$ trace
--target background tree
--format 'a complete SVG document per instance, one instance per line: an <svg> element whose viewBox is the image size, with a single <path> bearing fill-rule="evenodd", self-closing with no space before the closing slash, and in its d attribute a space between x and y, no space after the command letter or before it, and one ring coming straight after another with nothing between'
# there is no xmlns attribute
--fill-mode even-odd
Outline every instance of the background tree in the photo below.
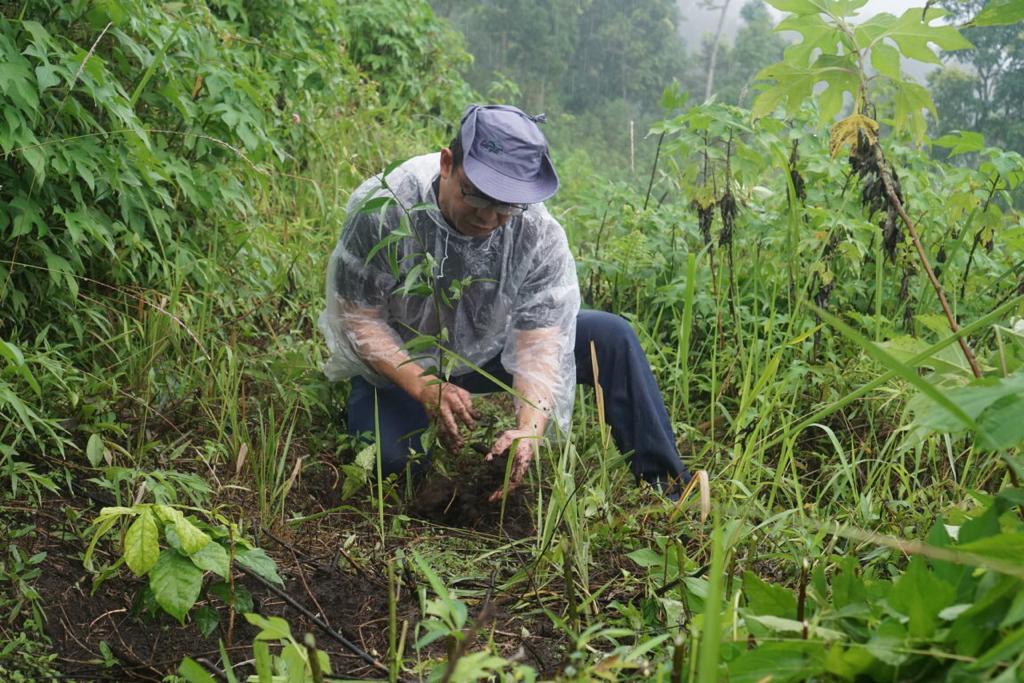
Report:
<svg viewBox="0 0 1024 683"><path fill-rule="evenodd" d="M965 27L962 34L975 45L975 49L955 52L944 56L957 60L929 74L928 81L939 115L934 132L939 135L952 130L970 130L984 133L987 143L1024 153L1024 43L1021 39L1024 22L1006 26ZM938 4L948 11L953 22L962 25L975 16L986 4L985 0L941 0Z"/></svg>
<svg viewBox="0 0 1024 683"><path fill-rule="evenodd" d="M740 14L742 21L731 44L718 44L714 69L710 66L715 50L715 40L710 36L704 37L698 59L694 61L686 83L691 91L715 94L718 101L737 105L750 104L749 90L758 71L766 64L779 61L787 42L781 35L773 31L774 21L762 0L751 0L742 7Z"/></svg>

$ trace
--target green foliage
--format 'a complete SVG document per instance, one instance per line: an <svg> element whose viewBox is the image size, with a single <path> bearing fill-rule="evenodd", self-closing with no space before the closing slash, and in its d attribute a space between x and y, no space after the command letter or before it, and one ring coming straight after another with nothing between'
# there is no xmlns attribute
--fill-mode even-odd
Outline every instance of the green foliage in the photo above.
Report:
<svg viewBox="0 0 1024 683"><path fill-rule="evenodd" d="M215 514L213 525L185 515L180 509L169 505L140 503L129 507L103 508L93 523L93 533L83 559L87 569L92 570L94 550L98 542L122 523L131 520L123 534L122 557L102 574L123 562L135 576L148 576L148 586L157 604L166 612L182 623L202 592L205 574L209 573L227 581L233 560L268 581L281 585L274 562L261 550L240 539L234 527ZM213 585L210 592L223 598L231 605L237 607L240 597ZM216 614L203 614L204 619L213 619L212 624L199 624L208 633L216 623Z"/></svg>
<svg viewBox="0 0 1024 683"><path fill-rule="evenodd" d="M770 3L779 10L790 13L775 29L798 32L803 38L800 42L787 48L782 62L764 68L757 78L775 81L754 101L753 112L755 118L764 116L782 105L791 117L812 94L819 83L827 85L817 97L820 123L829 122L839 114L846 94L853 98L853 114L865 113L873 82L882 83L893 90L892 118L896 133L906 129L919 141L924 137L926 124L923 111L936 109L930 95L923 87L903 77L900 65L901 57L932 63L941 61L929 45L934 44L947 51L972 47L954 26L932 24L944 15L943 11L908 9L899 17L886 13L879 14L860 24L852 25L847 21L864 2L837 0L821 3L804 0L775 0ZM869 63L877 73L873 78L869 76L867 67Z"/></svg>
<svg viewBox="0 0 1024 683"><path fill-rule="evenodd" d="M287 681L291 683L321 683L326 679L322 676L331 674L331 664L327 653L317 649L310 633L301 644L292 634L289 624L281 617L264 617L255 613L245 613L245 619L259 630L252 645L255 674L248 680L271 681ZM181 663L178 672L188 683L208 683L215 680L203 667L190 657L186 657ZM222 661L228 680L235 680L233 666L222 645ZM267 644L276 643L281 649L272 655Z"/></svg>

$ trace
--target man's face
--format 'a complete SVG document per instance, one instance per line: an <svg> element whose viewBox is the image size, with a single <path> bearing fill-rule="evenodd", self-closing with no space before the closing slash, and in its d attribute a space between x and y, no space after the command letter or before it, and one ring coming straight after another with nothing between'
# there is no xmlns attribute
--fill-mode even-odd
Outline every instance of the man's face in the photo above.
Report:
<svg viewBox="0 0 1024 683"><path fill-rule="evenodd" d="M441 152L440 185L438 197L438 205L446 219L459 233L473 237L484 237L509 221L511 216L498 212L493 205L485 208L477 208L467 203L466 197L483 196L465 176L463 168L453 169L451 151L445 147Z"/></svg>

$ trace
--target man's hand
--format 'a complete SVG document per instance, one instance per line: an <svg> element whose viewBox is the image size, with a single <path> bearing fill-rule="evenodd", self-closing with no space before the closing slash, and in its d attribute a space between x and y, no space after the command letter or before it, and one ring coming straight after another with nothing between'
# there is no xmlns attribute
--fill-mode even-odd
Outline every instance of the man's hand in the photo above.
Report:
<svg viewBox="0 0 1024 683"><path fill-rule="evenodd" d="M416 398L420 401L429 415L436 420L440 437L445 446L452 452L457 452L463 447L464 441L460 432L459 423L470 429L474 428L477 415L472 406L471 394L457 385L445 382L425 385Z"/></svg>
<svg viewBox="0 0 1024 683"><path fill-rule="evenodd" d="M513 459L513 464L507 488L501 488L492 493L488 498L489 502L496 502L519 485L524 477L537 449L540 437L533 430L519 429L504 431L499 437L486 455L485 460L489 461L511 448L514 442L516 445L515 452L509 452L509 457Z"/></svg>

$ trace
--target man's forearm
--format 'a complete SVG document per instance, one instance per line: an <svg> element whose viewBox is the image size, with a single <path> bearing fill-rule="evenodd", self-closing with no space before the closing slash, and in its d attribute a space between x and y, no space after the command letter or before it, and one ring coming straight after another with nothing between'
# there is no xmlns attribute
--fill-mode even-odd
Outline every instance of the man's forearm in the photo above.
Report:
<svg viewBox="0 0 1024 683"><path fill-rule="evenodd" d="M351 307L344 313L344 320L351 342L357 354L376 372L398 386L411 396L419 399L423 392L435 378L421 368L397 342L395 333L380 316L378 312L368 309L359 309Z"/></svg>
<svg viewBox="0 0 1024 683"><path fill-rule="evenodd" d="M539 387L532 386L528 383L517 379L514 383L514 388L521 398L518 402L517 419L517 429L528 431L537 436L543 435L549 418L550 411L553 407L549 392L541 391Z"/></svg>
<svg viewBox="0 0 1024 683"><path fill-rule="evenodd" d="M520 398L517 413L517 427L539 436L544 433L550 416L555 410L555 388L560 382L559 371L560 331L556 328L542 328L533 330L518 331L516 362L514 377L514 388Z"/></svg>

